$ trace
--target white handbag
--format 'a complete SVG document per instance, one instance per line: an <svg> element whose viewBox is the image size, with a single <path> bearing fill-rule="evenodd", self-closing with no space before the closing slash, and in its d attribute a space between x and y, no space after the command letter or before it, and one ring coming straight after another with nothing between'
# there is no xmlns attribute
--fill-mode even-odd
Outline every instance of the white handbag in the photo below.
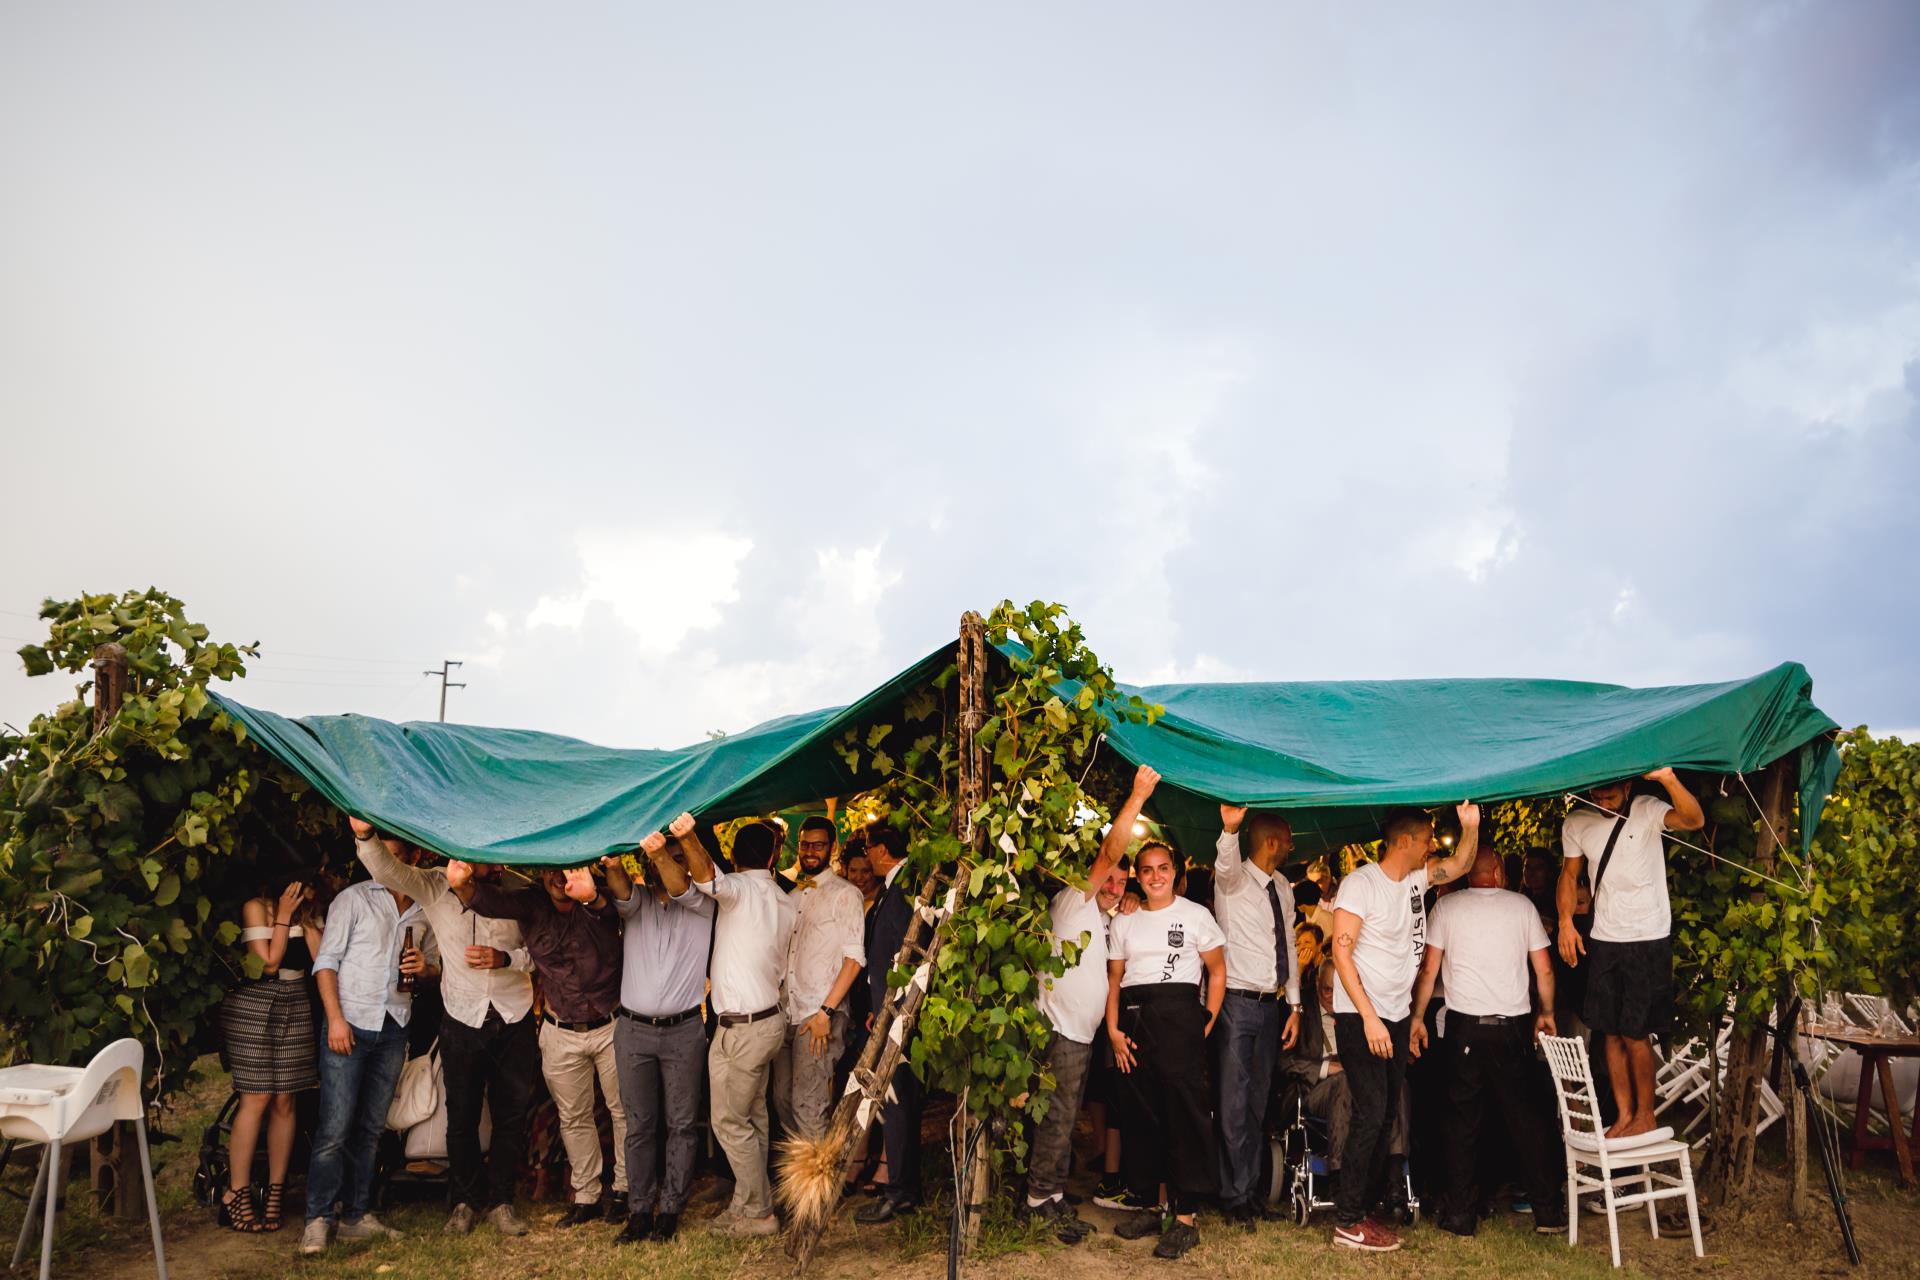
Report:
<svg viewBox="0 0 1920 1280"><path fill-rule="evenodd" d="M444 1084L439 1061L437 1038L427 1053L407 1061L402 1068L386 1117L387 1129L403 1132L431 1117L443 1104Z"/></svg>

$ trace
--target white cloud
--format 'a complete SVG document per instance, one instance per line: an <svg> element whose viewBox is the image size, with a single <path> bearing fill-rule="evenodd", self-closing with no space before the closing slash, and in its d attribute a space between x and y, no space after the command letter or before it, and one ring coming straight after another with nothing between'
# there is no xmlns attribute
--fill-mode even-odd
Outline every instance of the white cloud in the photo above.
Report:
<svg viewBox="0 0 1920 1280"><path fill-rule="evenodd" d="M552 626L579 630L594 606L604 606L634 634L632 642L644 656L672 654L692 632L719 625L723 607L737 601L740 565L753 548L753 540L717 532L663 533L647 530L582 532L575 540L584 584L577 592L541 597L526 617L528 628Z"/></svg>

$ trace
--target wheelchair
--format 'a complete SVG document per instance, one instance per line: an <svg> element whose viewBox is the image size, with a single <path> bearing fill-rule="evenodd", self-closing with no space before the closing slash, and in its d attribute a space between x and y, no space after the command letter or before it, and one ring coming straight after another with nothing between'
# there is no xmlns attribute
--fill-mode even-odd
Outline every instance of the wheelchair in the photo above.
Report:
<svg viewBox="0 0 1920 1280"><path fill-rule="evenodd" d="M1271 1178L1267 1202L1275 1208L1285 1205L1296 1225L1307 1226L1314 1212L1333 1208L1335 1202L1328 1193L1330 1135L1328 1123L1312 1116L1306 1106L1307 1089L1294 1084L1289 1087L1281 1104L1281 1115L1288 1118L1285 1127L1271 1139ZM1400 1176L1403 1180L1409 1225L1418 1224L1421 1214L1421 1205L1412 1185L1410 1163L1403 1161Z"/></svg>

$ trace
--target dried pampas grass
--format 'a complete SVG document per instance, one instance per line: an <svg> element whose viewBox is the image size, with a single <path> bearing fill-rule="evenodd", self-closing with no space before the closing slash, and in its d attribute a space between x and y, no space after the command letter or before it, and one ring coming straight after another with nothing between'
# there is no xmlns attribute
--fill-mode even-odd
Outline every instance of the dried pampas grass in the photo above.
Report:
<svg viewBox="0 0 1920 1280"><path fill-rule="evenodd" d="M796 1231L824 1225L840 1198L848 1136L843 1127L836 1125L818 1138L788 1138L778 1148L778 1177L776 1197L787 1213L789 1230Z"/></svg>

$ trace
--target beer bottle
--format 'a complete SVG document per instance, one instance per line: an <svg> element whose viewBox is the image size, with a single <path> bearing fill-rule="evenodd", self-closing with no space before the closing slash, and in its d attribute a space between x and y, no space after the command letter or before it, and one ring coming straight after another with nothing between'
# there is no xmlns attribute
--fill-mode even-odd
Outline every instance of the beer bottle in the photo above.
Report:
<svg viewBox="0 0 1920 1280"><path fill-rule="evenodd" d="M413 992L415 985L415 976L402 970L398 974L395 990L405 993ZM414 949L414 939L412 927L408 926L404 932L402 957L406 952Z"/></svg>

